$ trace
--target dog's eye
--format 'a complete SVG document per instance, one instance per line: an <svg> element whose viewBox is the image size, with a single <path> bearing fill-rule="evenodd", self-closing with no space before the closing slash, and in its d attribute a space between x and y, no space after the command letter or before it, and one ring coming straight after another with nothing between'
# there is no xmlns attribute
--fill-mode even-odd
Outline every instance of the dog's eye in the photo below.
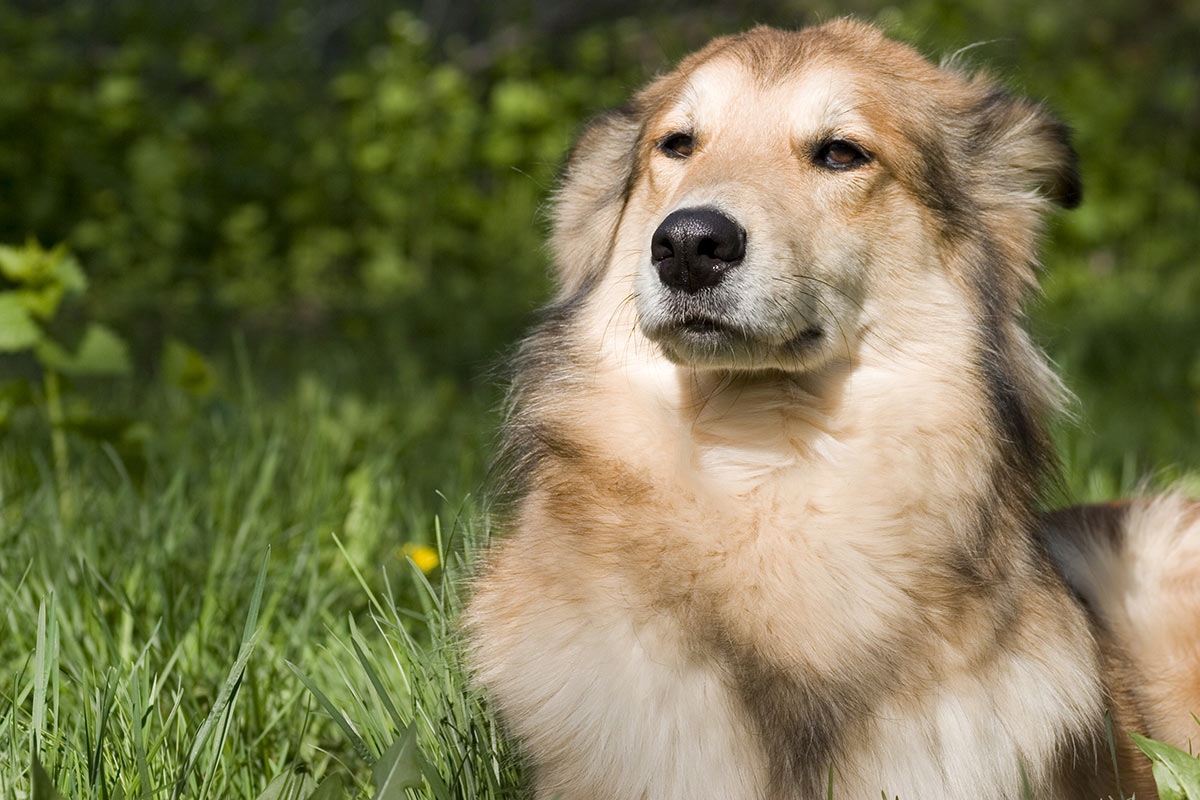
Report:
<svg viewBox="0 0 1200 800"><path fill-rule="evenodd" d="M851 142L841 139L833 139L822 144L817 148L813 158L815 165L828 169L841 170L855 168L870 161L870 156L862 149Z"/></svg>
<svg viewBox="0 0 1200 800"><path fill-rule="evenodd" d="M694 148L694 140L691 134L678 132L669 134L660 140L657 146L660 151L673 158L686 158L692 155Z"/></svg>

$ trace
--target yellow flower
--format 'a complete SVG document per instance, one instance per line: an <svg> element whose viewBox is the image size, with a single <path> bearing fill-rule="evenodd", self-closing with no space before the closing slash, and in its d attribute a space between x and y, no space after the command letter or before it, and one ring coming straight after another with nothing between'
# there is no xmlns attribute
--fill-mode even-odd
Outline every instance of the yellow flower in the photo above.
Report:
<svg viewBox="0 0 1200 800"><path fill-rule="evenodd" d="M420 570L424 573L429 573L439 565L439 559L438 552L433 548L426 545L413 543L410 542L403 545L402 550L404 555L411 559Z"/></svg>

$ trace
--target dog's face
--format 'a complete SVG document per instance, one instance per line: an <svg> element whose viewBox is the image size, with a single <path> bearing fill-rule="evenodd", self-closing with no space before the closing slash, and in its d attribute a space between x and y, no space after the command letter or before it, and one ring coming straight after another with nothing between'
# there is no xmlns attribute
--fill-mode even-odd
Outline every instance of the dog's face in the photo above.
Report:
<svg viewBox="0 0 1200 800"><path fill-rule="evenodd" d="M894 238L885 221L919 218L915 199L892 189L885 158L889 143L868 113L875 101L851 72L817 64L766 80L736 54L723 54L699 66L646 121L641 169L630 210L631 218L644 226L634 285L641 330L676 363L707 367L798 367L820 363L829 352L846 347L856 335L871 265L884 241ZM929 236L917 226L911 226L918 241Z"/></svg>
<svg viewBox="0 0 1200 800"><path fill-rule="evenodd" d="M590 186L591 209L560 208L557 241L560 257L591 245L583 227L591 224L595 247L605 249L608 272L630 275L640 331L676 364L700 368L809 370L852 350L864 330L880 324L872 309L903 306L891 294L922 270L945 269L950 245L988 224L1016 229L1030 240L1044 196L1070 204L1077 197L1073 157L1063 129L1035 106L929 64L910 48L888 40L869 26L842 21L796 34L762 29L714 43L641 92L629 113L608 118L583 137L568 168L565 197L582 195L571 180L624 182L607 188ZM616 215L607 247L594 231L605 227L606 213ZM998 285L1019 283L1017 276L995 276ZM996 230L995 236L1013 238L1011 230ZM966 284L966 275L944 277Z"/></svg>

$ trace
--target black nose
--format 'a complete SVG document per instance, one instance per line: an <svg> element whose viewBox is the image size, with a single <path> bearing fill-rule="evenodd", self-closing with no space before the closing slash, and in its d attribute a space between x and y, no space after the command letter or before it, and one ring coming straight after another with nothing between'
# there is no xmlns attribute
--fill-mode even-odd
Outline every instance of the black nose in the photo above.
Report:
<svg viewBox="0 0 1200 800"><path fill-rule="evenodd" d="M746 233L741 225L712 207L676 210L665 218L652 237L651 257L664 285L690 294L717 284L729 269L741 261L745 254Z"/></svg>

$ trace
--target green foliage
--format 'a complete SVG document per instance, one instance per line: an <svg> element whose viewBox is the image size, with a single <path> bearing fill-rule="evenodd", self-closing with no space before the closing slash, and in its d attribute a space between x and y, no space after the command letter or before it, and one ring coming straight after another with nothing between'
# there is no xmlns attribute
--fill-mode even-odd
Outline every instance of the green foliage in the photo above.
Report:
<svg viewBox="0 0 1200 800"><path fill-rule="evenodd" d="M404 319L407 334L445 343L458 358L480 359L496 347L498 326L508 339L541 286L544 263L538 210L571 134L588 111L623 98L618 76L579 75L562 81L536 52L507 54L472 70L436 54L427 29L407 12L393 11L379 28L350 36L345 53L319 59L303 44L323 22L303 2L285 2L271 24L229 11L197 26L169 7L141 9L73 0L69 12L38 18L9 6L0 10L0 38L20 46L0 48L0 187L0 234L65 241L86 260L97 286L88 313L105 320L171 321L175 326L285 311L317 320L331 313L383 313ZM452 342L445 332L447 315L458 317Z"/></svg>
<svg viewBox="0 0 1200 800"><path fill-rule="evenodd" d="M546 297L543 206L572 135L587 115L625 101L635 86L708 38L758 21L793 26L848 12L873 19L935 56L968 48L959 60L992 69L1017 90L1044 100L1074 126L1083 169L1086 203L1054 224L1037 327L1084 402L1085 422L1102 434L1077 457L1111 472L1131 453L1142 470L1193 460L1200 427L1199 317L1200 159L1196 97L1200 92L1200 6L1183 4L1157 15L1118 0L1095 3L914 0L900 6L869 0L834 5L823 0L765 0L751 8L718 2L711 11L676 9L563 29L552 41L538 37L521 17L489 22L496 35L482 41L457 38L387 4L282 0L267 15L228 1L208 6L69 0L47 15L11 3L0 7L0 240L65 241L88 265L95 286L85 299L87 318L116 325L150 353L169 337L225 346L229 324L310 328L334 321L338 335L359 335L363 351L398 350L461 382L519 332L528 310ZM11 298L0 302L0 326L11 345L33 335Z"/></svg>
<svg viewBox="0 0 1200 800"><path fill-rule="evenodd" d="M346 795L341 776L336 773L328 776L318 784L314 781L305 764L297 763L291 765L268 783L266 789L258 796L257 800L345 800Z"/></svg>
<svg viewBox="0 0 1200 800"><path fill-rule="evenodd" d="M46 252L35 240L29 240L22 249L0 244L0 274L8 281L7 286L0 288L0 353L31 350L45 369L73 375L125 375L131 371L130 358L124 341L108 327L94 323L87 326L75 352L70 352L52 338L43 326L52 320L66 294L80 294L87 288L87 280L78 263L61 244Z"/></svg>
<svg viewBox="0 0 1200 800"><path fill-rule="evenodd" d="M219 385L217 373L211 363L199 352L181 340L171 337L164 342L161 363L162 378L167 384L178 388L190 395L201 398L212 396Z"/></svg>
<svg viewBox="0 0 1200 800"><path fill-rule="evenodd" d="M1161 800L1197 800L1200 796L1200 758L1167 744L1136 734L1132 734L1135 743L1152 762L1157 789Z"/></svg>
<svg viewBox="0 0 1200 800"><path fill-rule="evenodd" d="M0 286L0 354L30 350L41 368L44 388L41 406L50 429L56 478L59 488L60 514L66 518L72 509L68 480L68 451L66 433L68 428L94 429L93 420L83 417L68 420L64 412L63 391L60 374L84 376L126 375L132 370L125 342L108 327L95 323L88 324L78 345L72 353L50 336L45 327L57 313L65 295L82 293L87 288L87 281L78 263L61 244L46 252L35 240L29 240L23 249L0 245L0 276L5 280ZM20 392L21 382L9 382L0 398L0 424L4 424L20 402L36 406L38 397L32 392ZM128 426L121 425L113 432L121 440L128 431Z"/></svg>

